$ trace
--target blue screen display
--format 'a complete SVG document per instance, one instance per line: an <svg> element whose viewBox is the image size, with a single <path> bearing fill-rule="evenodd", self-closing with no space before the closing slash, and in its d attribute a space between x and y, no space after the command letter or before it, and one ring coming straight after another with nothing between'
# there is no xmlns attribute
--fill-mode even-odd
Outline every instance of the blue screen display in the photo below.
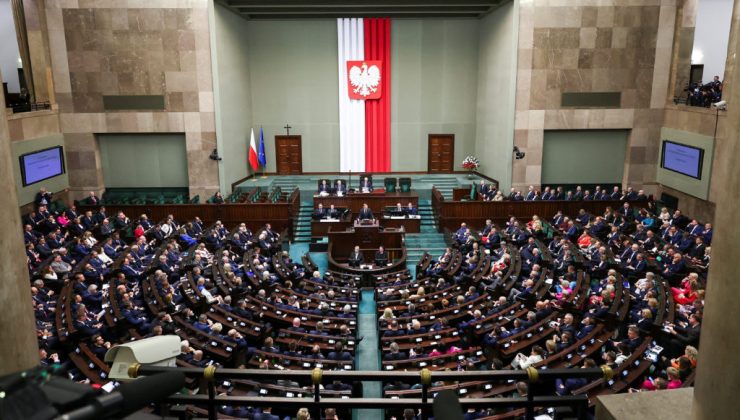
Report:
<svg viewBox="0 0 740 420"><path fill-rule="evenodd" d="M663 143L663 149L661 167L673 171L695 178L700 179L703 159L703 149L702 149L665 140Z"/></svg>
<svg viewBox="0 0 740 420"><path fill-rule="evenodd" d="M20 164L24 186L36 183L49 178L60 175L64 173L64 160L61 146L60 146L25 154L20 157Z"/></svg>

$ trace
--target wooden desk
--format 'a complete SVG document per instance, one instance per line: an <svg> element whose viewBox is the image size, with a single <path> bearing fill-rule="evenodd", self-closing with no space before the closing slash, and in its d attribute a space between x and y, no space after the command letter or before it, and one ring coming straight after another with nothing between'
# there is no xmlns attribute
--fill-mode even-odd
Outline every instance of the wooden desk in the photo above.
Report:
<svg viewBox="0 0 740 420"><path fill-rule="evenodd" d="M419 218L391 218L383 217L379 219L381 226L388 228L399 228L403 227L406 233L420 233L421 219Z"/></svg>
<svg viewBox="0 0 740 420"><path fill-rule="evenodd" d="M326 208L333 204L337 207L345 207L350 209L353 213L357 214L366 202L377 218L380 217L384 208L388 206L394 206L399 202L405 207L410 201L413 206L418 208L418 194L415 192L405 192L388 193L383 189L378 189L370 193L349 193L342 197L332 196L314 196L314 209L321 203Z"/></svg>
<svg viewBox="0 0 740 420"><path fill-rule="evenodd" d="M446 228L453 231L459 228L460 224L465 221L471 229L483 228L486 220L490 219L497 224L504 224L511 216L528 222L533 215L538 215L545 220L549 220L557 211L561 211L565 214L576 215L581 208L593 215L602 215L607 206L618 210L625 201L615 200L585 201L565 201L561 200L549 201L464 201L446 200L438 189L432 188L432 206L438 218L438 226L441 232ZM646 207L648 203L646 200L630 201L632 208Z"/></svg>
<svg viewBox="0 0 740 420"><path fill-rule="evenodd" d="M328 250L329 268L337 272L353 274L361 278L361 285L374 287L374 277L384 274L401 270L405 268L406 256L406 249L404 243L405 230L403 228L397 229L388 228L381 230L378 223L367 225L354 224L353 227L338 231L328 230L329 243ZM355 246L359 246L366 262L372 262L379 246L383 246L388 253L390 265L380 267L364 268L351 267L347 264L348 258Z"/></svg>
<svg viewBox="0 0 740 420"><path fill-rule="evenodd" d="M326 219L320 220L312 219L311 224L311 237L322 237L327 236L330 229L334 231L342 231L352 226L353 221L351 211L343 217L339 219Z"/></svg>
<svg viewBox="0 0 740 420"><path fill-rule="evenodd" d="M266 223L270 223L274 231L281 232L287 229L291 238L293 234L293 220L298 215L300 204L300 191L296 188L289 196L287 201L272 203L235 203L213 204L146 204L142 205L124 204L105 204L107 216L114 217L118 211L122 211L133 221L137 220L142 213L146 213L151 221L158 221L164 219L170 214L180 223L192 220L196 217L200 217L204 224L208 225L218 220L222 221L225 226L233 226L244 222L249 229L255 232L262 228ZM88 210L96 213L100 206L79 205L78 210L81 215Z"/></svg>

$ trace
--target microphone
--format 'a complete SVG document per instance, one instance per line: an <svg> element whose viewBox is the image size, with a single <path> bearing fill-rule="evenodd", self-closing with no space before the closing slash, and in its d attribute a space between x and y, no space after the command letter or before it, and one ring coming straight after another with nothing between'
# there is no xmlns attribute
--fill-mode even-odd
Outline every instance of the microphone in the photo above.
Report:
<svg viewBox="0 0 740 420"><path fill-rule="evenodd" d="M185 382L185 376L182 372L172 371L142 378L131 382L122 384L117 391L95 398L90 404L65 414L59 416L54 420L82 420L101 419L113 417L124 417L152 403L160 402L181 389Z"/></svg>

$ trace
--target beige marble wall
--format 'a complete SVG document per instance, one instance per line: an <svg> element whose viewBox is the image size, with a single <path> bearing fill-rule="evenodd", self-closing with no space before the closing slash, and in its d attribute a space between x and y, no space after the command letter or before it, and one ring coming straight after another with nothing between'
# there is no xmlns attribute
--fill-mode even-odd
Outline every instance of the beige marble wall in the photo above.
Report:
<svg viewBox="0 0 740 420"><path fill-rule="evenodd" d="M98 133L134 133L185 132L191 194L206 194L218 189L218 165L207 157L216 145L215 124L207 8L208 0L108 1L70 0L45 2L56 97L59 104L61 129L65 136L71 189L79 195L90 189L98 190L104 187L99 152L95 138ZM103 111L103 95L165 95L167 110L151 112L117 112Z"/></svg>
<svg viewBox="0 0 740 420"><path fill-rule="evenodd" d="M664 191L679 198L679 206L694 217L709 221L714 220L714 211L721 196L727 193L722 180L728 177L732 166L736 161L731 152L731 142L738 141L728 136L731 121L728 120L726 111L676 105L669 101L665 108L663 126L689 132L710 136L716 135L708 200L703 200L659 185L659 191ZM681 0L676 19L676 37L673 47L670 85L672 89L671 95L686 97L684 89L689 80L690 58L693 45L697 8L697 0ZM728 53L724 81L730 80L734 73L736 54ZM740 27L733 21L730 36L730 43L740 35ZM724 94L728 94L731 83L726 82ZM735 5L735 14L739 13Z"/></svg>
<svg viewBox="0 0 740 420"><path fill-rule="evenodd" d="M7 121L9 130L10 140L13 141L28 140L60 133L59 115L57 111L53 110L13 114L9 115Z"/></svg>
<svg viewBox="0 0 740 420"><path fill-rule="evenodd" d="M31 61L34 86L35 102L42 102L51 101L53 97L49 90L53 88L49 83L48 75L51 69L51 61L48 40L48 32L46 23L45 4L45 0L24 0L23 3L30 57Z"/></svg>
<svg viewBox="0 0 740 420"><path fill-rule="evenodd" d="M677 10L676 0L648 0L637 2L629 0L521 0L520 16L515 144L527 152L525 159L515 161L513 171L513 186L520 188L541 183L542 161L542 143L545 130L574 129L631 129L623 182L655 193L655 162L658 156L658 143L663 110L667 98ZM565 92L601 92L618 91L622 93L621 109L584 109L560 108L561 95Z"/></svg>
<svg viewBox="0 0 740 420"><path fill-rule="evenodd" d="M34 316L29 294L29 280L22 238L19 234L20 218L18 198L14 181L10 136L5 115L0 115L0 187L0 228L0 252L3 256L2 268L3 272L0 284L0 305L3 309L3 315L0 320L0 376L32 368L38 365L39 359ZM5 99L0 95L0 110L5 109Z"/></svg>
<svg viewBox="0 0 740 420"><path fill-rule="evenodd" d="M737 241L740 236L740 226L737 222L737 210L740 193L740 147L738 140L740 133L740 72L734 71L737 67L736 58L740 51L740 0L735 0L730 37L723 95L729 105L722 135L728 139L721 150L714 152L721 157L716 160L712 183L722 194L716 194L717 211L715 218L716 231L712 243L712 265L707 282L704 317L701 330L701 340L691 417L696 420L737 418L737 402L740 391L740 381L734 380L740 372L737 357L740 346L740 323L734 321L740 314L740 307L737 303L737 297L740 293L740 284L737 280L737 260L738 254Z"/></svg>

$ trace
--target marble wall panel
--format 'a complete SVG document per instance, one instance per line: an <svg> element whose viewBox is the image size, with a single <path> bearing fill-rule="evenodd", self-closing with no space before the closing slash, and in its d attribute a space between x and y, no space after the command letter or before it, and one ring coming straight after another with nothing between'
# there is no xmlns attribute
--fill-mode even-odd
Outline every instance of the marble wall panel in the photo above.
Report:
<svg viewBox="0 0 740 420"><path fill-rule="evenodd" d="M73 191L104 188L95 134L121 132L133 133L168 132L184 132L188 141L188 163L190 171L191 191L212 192L218 188L217 166L203 160L202 150L215 148L215 127L207 0L131 0L121 1L64 0L45 2L45 16L47 21L56 95L59 102L59 123L75 162L70 169L70 183ZM154 112L106 112L103 108L102 95L165 95L165 110ZM78 165L83 159L94 167ZM90 153L96 156L90 160Z"/></svg>

